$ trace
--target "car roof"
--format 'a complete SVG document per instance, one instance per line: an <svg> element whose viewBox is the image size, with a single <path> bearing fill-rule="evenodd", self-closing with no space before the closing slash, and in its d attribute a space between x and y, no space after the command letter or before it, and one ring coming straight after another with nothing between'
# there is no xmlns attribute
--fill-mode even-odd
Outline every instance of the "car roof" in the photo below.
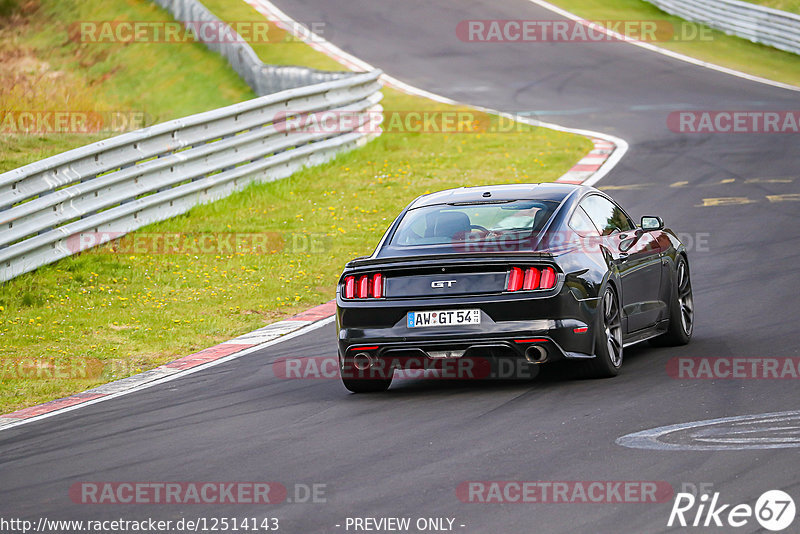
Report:
<svg viewBox="0 0 800 534"><path fill-rule="evenodd" d="M409 210L425 206L460 203L522 200L543 200L561 202L569 195L577 190L584 190L588 191L593 188L574 184L558 183L528 183L526 184L513 184L467 187L445 190L421 196L410 205Z"/></svg>

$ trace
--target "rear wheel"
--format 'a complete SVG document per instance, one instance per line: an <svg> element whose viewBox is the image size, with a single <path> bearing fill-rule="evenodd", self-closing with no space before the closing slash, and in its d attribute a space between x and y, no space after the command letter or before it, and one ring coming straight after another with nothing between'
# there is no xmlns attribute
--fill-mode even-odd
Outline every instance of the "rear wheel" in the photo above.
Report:
<svg viewBox="0 0 800 534"><path fill-rule="evenodd" d="M621 367L623 359L622 326L619 301L615 292L611 287L607 287L603 294L600 305L600 320L595 336L595 358L584 362L587 371L590 376L596 378L605 378L617 376Z"/></svg>
<svg viewBox="0 0 800 534"><path fill-rule="evenodd" d="M393 374L393 370L383 368L377 364L366 368L362 365L357 366L354 357L344 358L340 355L339 357L341 378L345 388L354 393L365 393L382 392L388 390L392 382Z"/></svg>
<svg viewBox="0 0 800 534"><path fill-rule="evenodd" d="M686 345L690 340L693 332L694 314L694 308L690 274L688 263L683 256L679 256L676 265L675 282L677 286L670 304L670 314L668 331L652 341L657 345L668 346Z"/></svg>

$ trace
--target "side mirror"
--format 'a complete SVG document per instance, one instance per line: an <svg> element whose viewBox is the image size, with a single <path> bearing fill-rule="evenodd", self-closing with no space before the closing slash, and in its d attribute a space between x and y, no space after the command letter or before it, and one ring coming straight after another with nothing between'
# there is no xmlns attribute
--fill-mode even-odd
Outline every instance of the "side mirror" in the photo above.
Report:
<svg viewBox="0 0 800 534"><path fill-rule="evenodd" d="M664 227L664 222L660 217L656 216L643 216L641 219L641 228L645 231L662 230Z"/></svg>

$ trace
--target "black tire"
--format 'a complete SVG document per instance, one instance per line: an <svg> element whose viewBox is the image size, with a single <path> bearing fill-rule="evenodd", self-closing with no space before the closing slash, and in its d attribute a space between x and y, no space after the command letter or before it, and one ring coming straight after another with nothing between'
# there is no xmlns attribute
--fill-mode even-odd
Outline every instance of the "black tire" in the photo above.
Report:
<svg viewBox="0 0 800 534"><path fill-rule="evenodd" d="M667 332L653 339L652 343L657 346L678 346L688 344L692 336L694 320L694 309L690 274L687 260L682 256L678 256L675 273L675 281L676 287L671 298L669 311L670 315L668 328Z"/></svg>
<svg viewBox="0 0 800 534"><path fill-rule="evenodd" d="M586 373L590 378L610 378L618 375L623 361L623 347L621 313L617 294L611 287L607 287L604 292L599 305L597 326L595 330L595 358L584 362Z"/></svg>
<svg viewBox="0 0 800 534"><path fill-rule="evenodd" d="M367 369L357 369L352 358L343 358L340 354L339 358L340 366L340 374L342 382L346 389L354 393L370 393L383 392L389 389L393 378L393 370L387 370L380 368L380 366Z"/></svg>

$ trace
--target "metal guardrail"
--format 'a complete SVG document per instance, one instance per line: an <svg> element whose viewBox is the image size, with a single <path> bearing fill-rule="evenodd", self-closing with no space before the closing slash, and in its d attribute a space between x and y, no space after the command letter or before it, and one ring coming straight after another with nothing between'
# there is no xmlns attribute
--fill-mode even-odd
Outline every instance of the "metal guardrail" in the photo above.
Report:
<svg viewBox="0 0 800 534"><path fill-rule="evenodd" d="M327 161L338 152L361 145L376 134L376 117L381 117L379 70L332 81L289 90L138 130L63 153L0 175L0 282L80 251L80 234L95 233L97 245L140 227L184 213L194 206L222 198L254 182L270 181L285 177L303 167ZM302 117L328 110L326 117L338 118L338 125L322 128L302 128Z"/></svg>
<svg viewBox="0 0 800 534"><path fill-rule="evenodd" d="M800 55L800 15L736 0L647 0L666 12L691 21L703 23L721 31Z"/></svg>
<svg viewBox="0 0 800 534"><path fill-rule="evenodd" d="M187 27L192 30L197 40L201 41L210 49L224 56L232 67L257 95L261 96L289 89L331 81L352 75L350 72L328 72L297 66L281 66L264 64L247 42L231 29L227 33L230 37L221 42L204 40L203 32L197 32L196 28L204 23L218 25L225 24L196 0L152 0L157 4L170 12L176 20L186 23Z"/></svg>

